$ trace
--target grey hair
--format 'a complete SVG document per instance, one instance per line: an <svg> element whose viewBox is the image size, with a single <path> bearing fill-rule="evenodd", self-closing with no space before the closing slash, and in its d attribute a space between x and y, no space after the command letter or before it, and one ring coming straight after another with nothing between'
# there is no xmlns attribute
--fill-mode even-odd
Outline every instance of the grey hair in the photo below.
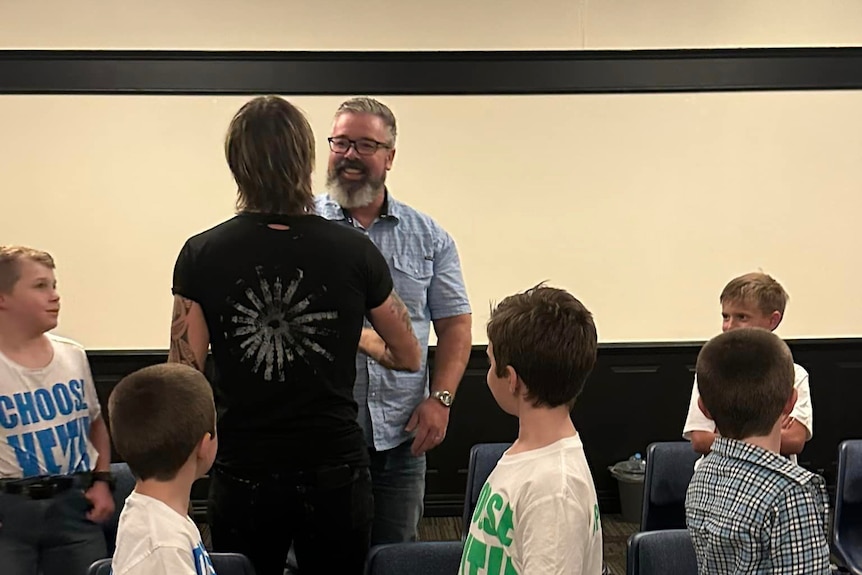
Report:
<svg viewBox="0 0 862 575"><path fill-rule="evenodd" d="M339 107L335 115L336 118L345 113L362 114L371 114L381 119L388 130L391 141L387 143L394 147L397 136L397 128L395 116L389 107L374 98L366 97L356 97L345 101Z"/></svg>

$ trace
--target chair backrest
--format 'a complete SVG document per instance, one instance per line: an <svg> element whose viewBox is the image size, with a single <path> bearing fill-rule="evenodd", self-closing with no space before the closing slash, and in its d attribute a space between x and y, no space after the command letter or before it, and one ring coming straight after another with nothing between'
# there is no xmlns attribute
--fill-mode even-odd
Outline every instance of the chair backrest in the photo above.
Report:
<svg viewBox="0 0 862 575"><path fill-rule="evenodd" d="M369 553L365 571L365 575L428 575L444 573L458 573L463 547L463 541L422 541L379 545L372 548ZM218 575L222 575L219 570Z"/></svg>
<svg viewBox="0 0 862 575"><path fill-rule="evenodd" d="M512 444L508 443L481 443L473 446L470 451L467 476L467 481L462 521L462 541L466 538L473 513L477 504L481 490L490 474L503 454Z"/></svg>
<svg viewBox="0 0 862 575"><path fill-rule="evenodd" d="M694 464L700 456L688 441L677 441L673 442L656 442L649 445L647 451L641 524L640 531L648 531L686 528L685 503L686 492L694 471Z"/></svg>
<svg viewBox="0 0 862 575"><path fill-rule="evenodd" d="M213 552L209 554L214 569L218 575L255 575L255 571L251 562L245 555L238 553L217 553Z"/></svg>
<svg viewBox="0 0 862 575"><path fill-rule="evenodd" d="M246 556L236 553L209 553L214 569L218 575L255 575L254 569L250 561ZM92 564L89 569L87 575L111 575L111 558L106 558L98 561Z"/></svg>
<svg viewBox="0 0 862 575"><path fill-rule="evenodd" d="M111 518L103 524L103 529L105 536L108 554L112 556L115 549L119 518L126 499L133 491L136 481L131 471L126 463L111 463L111 472L116 481L116 486L114 492L114 496L115 510Z"/></svg>
<svg viewBox="0 0 862 575"><path fill-rule="evenodd" d="M105 558L92 563L88 570L87 575L111 575L112 562L112 558Z"/></svg>
<svg viewBox="0 0 862 575"><path fill-rule="evenodd" d="M838 475L836 485L833 528L833 551L841 563L847 566L853 565L858 568L862 567L859 563L862 558L862 440L844 440L838 447Z"/></svg>
<svg viewBox="0 0 862 575"><path fill-rule="evenodd" d="M662 530L636 533L629 538L627 546L627 575L698 575L698 567L695 552L688 531L684 529Z"/></svg>

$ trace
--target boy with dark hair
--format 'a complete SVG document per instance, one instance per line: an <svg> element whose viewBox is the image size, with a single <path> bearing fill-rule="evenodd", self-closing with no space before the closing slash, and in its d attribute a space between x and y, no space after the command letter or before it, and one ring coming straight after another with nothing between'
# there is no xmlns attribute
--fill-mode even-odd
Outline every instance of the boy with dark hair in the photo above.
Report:
<svg viewBox="0 0 862 575"><path fill-rule="evenodd" d="M487 329L489 342L487 352L490 362L487 380L492 395L503 410L519 418L519 437L502 457L484 485L472 520L461 562L460 574L482 572L506 574L574 574L597 575L602 572L602 536L596 492L580 438L571 420L571 409L596 361L597 334L591 313L573 296L561 289L540 286L504 299L491 314Z"/></svg>
<svg viewBox="0 0 862 575"><path fill-rule="evenodd" d="M709 453L695 471L687 492L686 505L687 523L695 549L700 573L714 575L738 573L767 574L799 573L826 574L830 573L826 520L827 497L823 478L806 470L780 455L783 417L792 412L797 396L794 382L794 363L789 349L779 337L761 328L741 328L716 336L702 348L697 361L699 408L715 422L719 433Z"/></svg>
<svg viewBox="0 0 862 575"><path fill-rule="evenodd" d="M113 567L113 575L188 574L202 575L215 573L196 525L187 514L192 484L211 468L217 449L215 409L212 390L207 380L198 370L181 364L172 363L147 367L128 375L114 389L108 401L112 434L117 451L125 460L137 480L135 489L127 499L120 517Z"/></svg>

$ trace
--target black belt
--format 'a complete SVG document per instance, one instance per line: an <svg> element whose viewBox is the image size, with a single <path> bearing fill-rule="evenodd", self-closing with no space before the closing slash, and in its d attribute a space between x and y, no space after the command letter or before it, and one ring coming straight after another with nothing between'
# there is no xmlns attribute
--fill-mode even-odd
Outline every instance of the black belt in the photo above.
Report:
<svg viewBox="0 0 862 575"><path fill-rule="evenodd" d="M0 479L0 492L12 495L22 495L34 500L51 498L59 494L74 488L88 489L93 484L93 474L89 472L82 472L69 475L41 476L11 479Z"/></svg>

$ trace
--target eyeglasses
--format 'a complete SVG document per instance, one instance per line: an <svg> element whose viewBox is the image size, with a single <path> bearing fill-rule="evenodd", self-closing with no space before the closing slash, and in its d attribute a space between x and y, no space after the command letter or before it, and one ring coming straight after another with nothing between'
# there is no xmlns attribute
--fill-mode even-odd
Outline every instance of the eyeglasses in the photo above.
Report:
<svg viewBox="0 0 862 575"><path fill-rule="evenodd" d="M352 140L344 137L329 137L328 140L330 148L333 152L340 154L347 154L352 146L358 154L365 156L373 155L378 149L382 148L386 149L392 147L388 144L369 139Z"/></svg>

